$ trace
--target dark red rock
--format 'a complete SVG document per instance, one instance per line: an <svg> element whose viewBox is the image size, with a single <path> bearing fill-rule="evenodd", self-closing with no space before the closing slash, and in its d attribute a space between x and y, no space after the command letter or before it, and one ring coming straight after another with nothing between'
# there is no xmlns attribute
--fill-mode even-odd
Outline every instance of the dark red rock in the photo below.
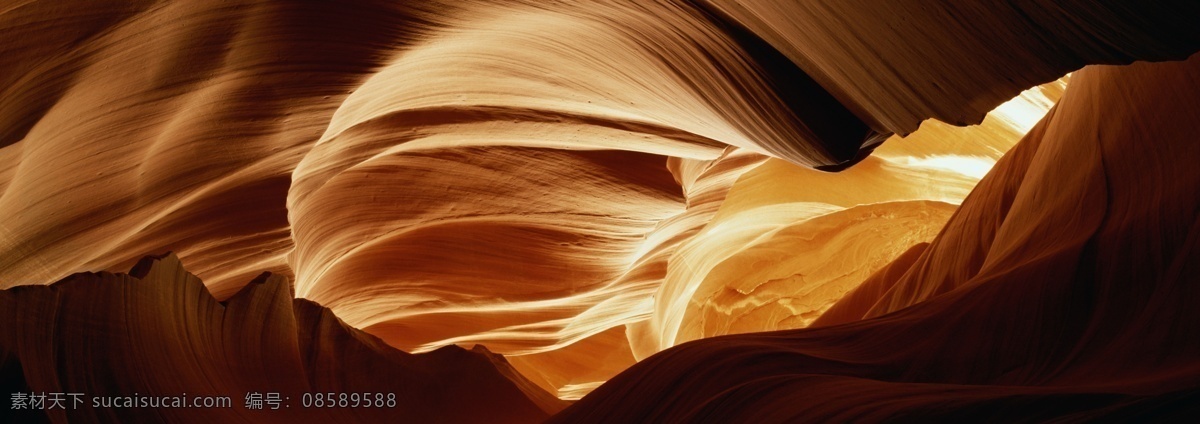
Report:
<svg viewBox="0 0 1200 424"><path fill-rule="evenodd" d="M127 274L81 273L49 286L20 286L0 292L0 358L4 358L1 379L14 392L83 393L87 402L78 408L42 410L54 422L229 422L241 420L251 422L533 422L561 409L562 403L524 380L501 358L481 348L471 351L452 346L416 356L391 348L375 337L345 325L326 308L305 299L293 299L287 280L265 272L224 303L213 298L197 278L186 271L174 255L144 258ZM178 396L185 393L189 396L230 396L230 408L93 408L92 396ZM385 407L304 408L305 393L383 393ZM278 393L286 406L278 410L253 410L245 408L247 393ZM394 407L385 405L394 393ZM21 413L5 407L4 413Z"/></svg>

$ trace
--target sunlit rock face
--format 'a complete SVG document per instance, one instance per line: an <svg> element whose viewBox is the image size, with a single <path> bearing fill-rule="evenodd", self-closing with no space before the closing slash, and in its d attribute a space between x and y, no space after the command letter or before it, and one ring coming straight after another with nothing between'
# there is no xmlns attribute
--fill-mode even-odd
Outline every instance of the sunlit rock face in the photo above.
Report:
<svg viewBox="0 0 1200 424"><path fill-rule="evenodd" d="M1152 322L1131 311L1085 325L1081 313L1114 307L1097 300L1124 290L1097 283L1076 304L1019 289L949 304L966 287L1091 280L1063 256L1108 254L1085 241L1095 225L1115 225L1113 179L1143 182L1123 200L1127 205L1180 212L1144 221L1138 231L1158 234L1175 228L1189 210L1171 196L1187 197L1188 180L1155 192L1157 182L1106 168L1165 170L1188 156L1169 143L1196 105L1186 68L1078 69L1089 64L1182 60L1200 48L1196 6L1185 2L1025 2L994 5L947 1L889 3L748 1L651 2L427 1L293 4L273 1L88 2L72 8L41 0L0 7L0 288L14 288L6 327L42 323L52 302L17 286L51 284L73 297L147 296L145 306L160 316L186 317L188 331L207 335L178 345L193 352L196 375L220 375L212 390L241 391L259 379L204 339L241 338L248 352L259 348L246 334L297 335L293 315L261 320L236 318L245 326L191 328L195 310L219 310L257 285L245 285L266 270L277 286L272 293L321 310L323 322L355 336L324 342L317 350L366 349L383 357L424 358L457 351L492 383L471 385L440 367L456 368L459 358L429 368L403 366L379 380L417 374L405 389L421 420L536 421L606 386L561 419L708 419L706 398L658 396L681 388L659 387L671 373L705 375L709 364L758 356L709 348L726 340L760 343L751 333L784 330L769 347L827 359L801 373L856 377L844 364L887 364L876 371L907 376L873 382L1039 385L1055 376L963 350L952 363L979 362L982 371L957 373L928 365L925 354L935 345L973 340L973 347L1020 350L1021 331L976 339L925 328L922 314L963 325L1057 304L1065 314L1030 316L1030 324L1070 332L1118 332L1120 318ZM35 374L54 366L22 344L26 333L4 333L4 379L45 390L62 387L185 388L202 380ZM125 354L151 342L174 343L170 331L136 328L102 343L88 329L89 322L115 322L130 305L62 310L69 319L45 344ZM168 296L151 289L106 288L133 278L79 271L125 272L146 256L171 251L194 275L164 281L204 295ZM392 384L373 380L359 365L294 361L307 348L285 337L253 361L280 360L278 373L362 377L352 384ZM1139 273L1090 270L1152 285L1188 263L1152 257L1177 248L1135 239L1123 247ZM698 388L716 393L745 382L737 378L792 379L772 362ZM1132 333L1059 347L1080 359L1135 338ZM785 421L799 415L741 415L742 402L712 418ZM860 405L887 401L894 391L847 397ZM481 403L481 416L467 415L444 398ZM863 418L905 417L904 403ZM629 415L606 415L631 395ZM400 419L401 415L341 416L341 419ZM279 416L317 422L340 416ZM1110 153L1078 146L1109 142ZM219 412L188 418L221 422Z"/></svg>
<svg viewBox="0 0 1200 424"><path fill-rule="evenodd" d="M981 125L968 128L950 127L933 122L908 138L895 140L876 150L875 155L840 173L832 174L795 166L778 159L769 159L743 174L729 190L716 215L696 235L685 241L670 260L667 274L655 297L655 312L651 320L630 325L636 330L650 329L630 339L639 358L688 340L724 334L806 327L846 293L916 243L932 240L961 200L995 162L1059 96L1066 78L1028 91L997 108Z"/></svg>
<svg viewBox="0 0 1200 424"><path fill-rule="evenodd" d="M559 422L719 421L724 422L883 421L912 416L941 422L971 419L1090 421L1098 419L1189 421L1197 415L1197 310L1190 306L1199 294L1195 269L1200 262L1199 175L1193 163L1200 147L1191 140L1200 127L1200 109L1192 107L1200 97L1200 55L1185 62L1089 67L1075 73L1062 100L977 186L933 242L916 246L841 299L809 329L709 338L669 349L630 368L550 421Z"/></svg>

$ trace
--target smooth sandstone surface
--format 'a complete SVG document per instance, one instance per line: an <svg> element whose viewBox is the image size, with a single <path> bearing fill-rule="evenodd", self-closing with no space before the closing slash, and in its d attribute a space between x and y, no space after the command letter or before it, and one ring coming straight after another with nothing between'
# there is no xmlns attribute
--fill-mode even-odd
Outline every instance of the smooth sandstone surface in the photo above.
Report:
<svg viewBox="0 0 1200 424"><path fill-rule="evenodd" d="M1090 421L1095 419L1179 421L1196 415L1198 345L1194 300L1198 294L1194 268L1200 263L1200 175L1192 164L1200 149L1191 139L1200 128L1198 108L1185 107L1200 98L1200 56L1184 62L1090 67L1075 73L1060 103L989 173L930 244L914 248L847 296L809 329L708 338L681 345L639 362L554 418L550 422L738 421L763 422L915 419L956 421L969 419Z"/></svg>
<svg viewBox="0 0 1200 424"><path fill-rule="evenodd" d="M219 303L196 277L185 270L175 254L143 258L129 273L80 273L48 286L24 286L0 292L0 339L3 379L15 392L80 393L85 407L33 411L55 421L85 422L154 421L185 422L284 422L377 421L402 417L422 422L530 422L543 419L565 405L518 375L502 358L482 348L470 351L454 346L423 354L410 354L391 348L377 338L346 325L325 308L304 299L295 299L285 278L265 272L227 300ZM208 408L93 408L94 397L137 396L231 396L231 406ZM380 393L395 400L391 407L325 408L305 407L304 394L329 393ZM282 406L277 409L247 409L244 394L278 393ZM455 408L456 404L470 404L472 408Z"/></svg>
<svg viewBox="0 0 1200 424"><path fill-rule="evenodd" d="M1157 290L1192 261L1176 238L1188 233L1193 153L1180 141L1195 122L1194 65L1177 62L1200 50L1199 7L1188 1L891 2L724 0L670 2L493 0L312 2L195 0L179 2L23 0L0 8L0 286L15 293L64 280L95 279L111 286L146 256L172 251L195 277L180 277L166 287L205 294L182 298L142 289L69 288L69 296L134 296L156 316L189 317L206 302L232 302L259 286L245 284L268 271L277 297L296 297L295 315L230 327L134 327L110 342L97 342L94 322L127 322L122 305L57 307L71 322L37 343L127 352L157 340L198 348L190 373L220 375L221 390L241 390L261 374L240 375L245 360L298 356L274 341L244 342L245 355L205 344L259 334L288 339L312 311L353 336L320 341L331 349L378 352L326 363L319 373L375 388L362 358L461 356L496 379L461 393L487 399L495 419L536 420L583 397L562 419L798 419L809 412L735 398L826 394L851 400L823 403L828 419L974 415L993 407L1055 404L1041 395L1074 398L1079 410L1141 411L1190 386L1167 377L1189 364L1163 359L1121 375L1085 360L1120 344L1145 346L1142 357L1171 357L1187 350L1156 342L1185 333L1183 311L1106 303L1106 298L1159 303ZM14 342L4 342L6 376L17 365L31 383L163 388L203 384L200 378L168 386L118 372L30 378L30 370L58 367ZM700 376L717 363L732 375L686 396L665 395L684 375ZM737 361L780 351L824 359L742 369ZM411 400L422 417L459 417L458 404ZM468 382L414 376L408 391L427 383L448 398ZM43 310L56 301L21 293L11 310ZM1107 384L1081 377L1040 392L1063 372L1110 374ZM985 325L1002 316L1024 317L1007 333ZM621 389L643 401L617 417ZM972 344L937 362L933 346ZM895 405L859 415L851 403ZM8 311L12 324L45 321ZM1038 334L1085 332L1078 340ZM310 373L317 362L283 364ZM975 326L949 330L942 320ZM801 333L754 333L828 327ZM897 389L901 383L946 384Z"/></svg>

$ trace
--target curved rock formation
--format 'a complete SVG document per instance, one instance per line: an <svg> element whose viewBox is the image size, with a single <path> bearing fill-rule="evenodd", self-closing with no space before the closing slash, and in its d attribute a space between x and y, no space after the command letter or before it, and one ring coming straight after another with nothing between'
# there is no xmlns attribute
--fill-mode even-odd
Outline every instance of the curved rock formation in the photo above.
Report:
<svg viewBox="0 0 1200 424"><path fill-rule="evenodd" d="M1191 138L1200 128L1200 115L1194 105L1200 95L1200 56L1183 63L1136 64L1124 67L1090 67L1076 73L1061 102L985 178L930 245L907 254L837 305L826 324L846 323L814 329L708 338L679 346L643 360L554 418L552 422L734 421L745 422L834 421L914 418L940 420L966 419L1087 421L1095 418L1177 420L1196 416L1199 345L1193 336L1200 321L1189 304L1200 295L1193 268L1200 263L1200 174L1192 163L1200 148Z"/></svg>
<svg viewBox="0 0 1200 424"><path fill-rule="evenodd" d="M0 351L6 384L24 393L79 393L84 403L63 408L7 411L60 422L232 422L303 422L411 420L421 422L534 422L562 408L562 403L512 371L504 359L481 348L471 352L452 346L418 356L395 350L376 338L346 325L325 308L304 299L294 299L286 279L265 272L225 302L215 301L198 278L185 271L175 255L143 258L128 274L94 273L76 274L49 286L24 286L0 292ZM224 407L189 408L93 407L102 398L140 396L229 396L232 402ZM381 393L385 402L379 406L315 408L305 394ZM280 395L278 409L248 409L245 398L251 393Z"/></svg>
<svg viewBox="0 0 1200 424"><path fill-rule="evenodd" d="M265 271L278 278L271 295L306 300L271 320L203 330L205 340L179 339L200 329L135 328L108 347L84 320L127 322L126 309L82 303L57 311L74 322L36 343L134 350L150 346L135 339L194 347L187 377L172 383L135 369L129 382L121 373L75 373L65 380L45 376L67 367L25 352L4 363L4 384L87 384L105 389L182 388L242 390L264 372L366 375L357 365L305 361L307 339L384 370L374 379L399 379L416 368L398 365L427 359L437 371L476 370L489 382L461 393L498 419L538 419L562 405L541 392L577 400L627 368L635 367L563 417L601 417L621 386L644 402L660 399L636 376L705 371L681 355L709 360L743 342L879 370L858 381L834 380L847 394L894 395L876 385L938 382L913 396L963 407L923 410L906 402L860 416L877 418L978 412L972 406L998 396L1067 405L1040 394L1067 393L1081 408L1096 408L1091 381L1071 380L1064 388L1032 393L1053 377L988 355L977 374L959 370L973 351L943 349L954 367L935 369L923 353L943 337L972 342L970 349L1036 339L1082 357L1136 337L1095 338L1093 344L1057 345L1035 332L973 337L960 316L1038 311L1024 329L1125 329L1120 320L1153 319L1091 299L1115 293L1135 300L1146 293L1109 287L1107 277L1146 281L1152 287L1172 246L1153 244L1166 231L1180 232L1188 181L1152 180L1189 153L1169 143L1195 103L1185 77L1138 64L1124 72L1089 69L1085 65L1185 59L1200 49L1199 7L1191 1L776 0L596 1L535 0L297 2L280 0L84 1L21 0L0 6L0 287L17 308L40 308L47 285L86 270L104 289L71 289L109 300L115 276L146 255L173 250L199 278L179 277L196 297L130 301L173 321L230 305L264 286L245 283ZM637 417L735 419L741 400L723 406L704 390L750 396L722 383L750 384L745 390L785 393L796 381L784 369L750 368ZM1127 256L1138 273L1091 267L1100 290L1073 302L980 282L1090 281L1067 264ZM423 372L407 388L413 410L436 411L466 383ZM1100 235L1121 218L1115 198L1132 211L1155 207L1181 213L1160 221L1126 219L1145 238ZM1131 413L1168 401L1163 391L1107 390L1120 408L1127 396L1158 396L1113 413ZM288 357L264 369L251 369L220 345L225 336L239 339L251 359ZM960 293L991 292L996 298L945 306ZM314 320L334 332L275 331ZM1035 126L1069 83L1074 96ZM1118 254L1090 248L1093 237L1131 251ZM186 417L81 414L78 419ZM780 392L736 379L762 376ZM347 388L400 382L346 380ZM1163 92L1158 105L1132 91ZM1082 147L1083 140L1102 141L1112 151ZM823 326L794 333L745 334Z"/></svg>

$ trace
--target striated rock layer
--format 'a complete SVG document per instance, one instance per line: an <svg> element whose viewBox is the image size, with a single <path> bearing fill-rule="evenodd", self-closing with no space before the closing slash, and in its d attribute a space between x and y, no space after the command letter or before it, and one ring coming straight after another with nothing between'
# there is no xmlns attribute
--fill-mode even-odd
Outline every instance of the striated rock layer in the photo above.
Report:
<svg viewBox="0 0 1200 424"><path fill-rule="evenodd" d="M997 211L964 210L938 243L927 246L976 182L1057 101L1067 74L1087 64L1182 59L1200 49L1199 6L1187 0L967 2L950 0L847 1L699 0L684 1L468 0L313 2L258 0L112 1L17 0L0 7L0 287L46 285L81 271L124 271L148 253L176 251L217 300L231 298L263 270L291 280L297 297L328 307L341 320L400 350L424 354L451 346L484 345L537 385L565 399L577 399L635 362L682 343L714 336L849 322L878 317L956 290L984 267L980 247L992 248L986 229L1002 224ZM181 307L164 297L162 310Z"/></svg>
<svg viewBox="0 0 1200 424"><path fill-rule="evenodd" d="M307 300L293 299L287 280L265 272L225 302L216 301L197 278L185 270L175 255L143 258L128 274L80 273L49 286L26 286L0 291L0 379L13 392L82 393L85 403L64 408L29 411L4 409L6 414L27 414L22 419L80 422L377 422L388 421L441 422L535 422L562 408L562 402L525 380L500 357L482 348L471 351L451 346L418 356L393 349L377 338L345 325L326 308ZM231 407L189 408L93 408L94 397L111 396L230 396ZM382 407L304 408L304 393L385 393ZM247 410L245 394L279 393L283 406L278 410Z"/></svg>
<svg viewBox="0 0 1200 424"><path fill-rule="evenodd" d="M1062 101L982 181L931 244L916 246L837 304L810 329L708 338L668 349L633 366L554 418L551 422L753 422L927 420L1042 420L1087 421L1092 419L1186 421L1200 414L1200 314L1192 305L1200 295L1200 172L1193 163L1200 149L1193 139L1200 129L1200 55L1185 62L1090 67L1075 73Z"/></svg>

